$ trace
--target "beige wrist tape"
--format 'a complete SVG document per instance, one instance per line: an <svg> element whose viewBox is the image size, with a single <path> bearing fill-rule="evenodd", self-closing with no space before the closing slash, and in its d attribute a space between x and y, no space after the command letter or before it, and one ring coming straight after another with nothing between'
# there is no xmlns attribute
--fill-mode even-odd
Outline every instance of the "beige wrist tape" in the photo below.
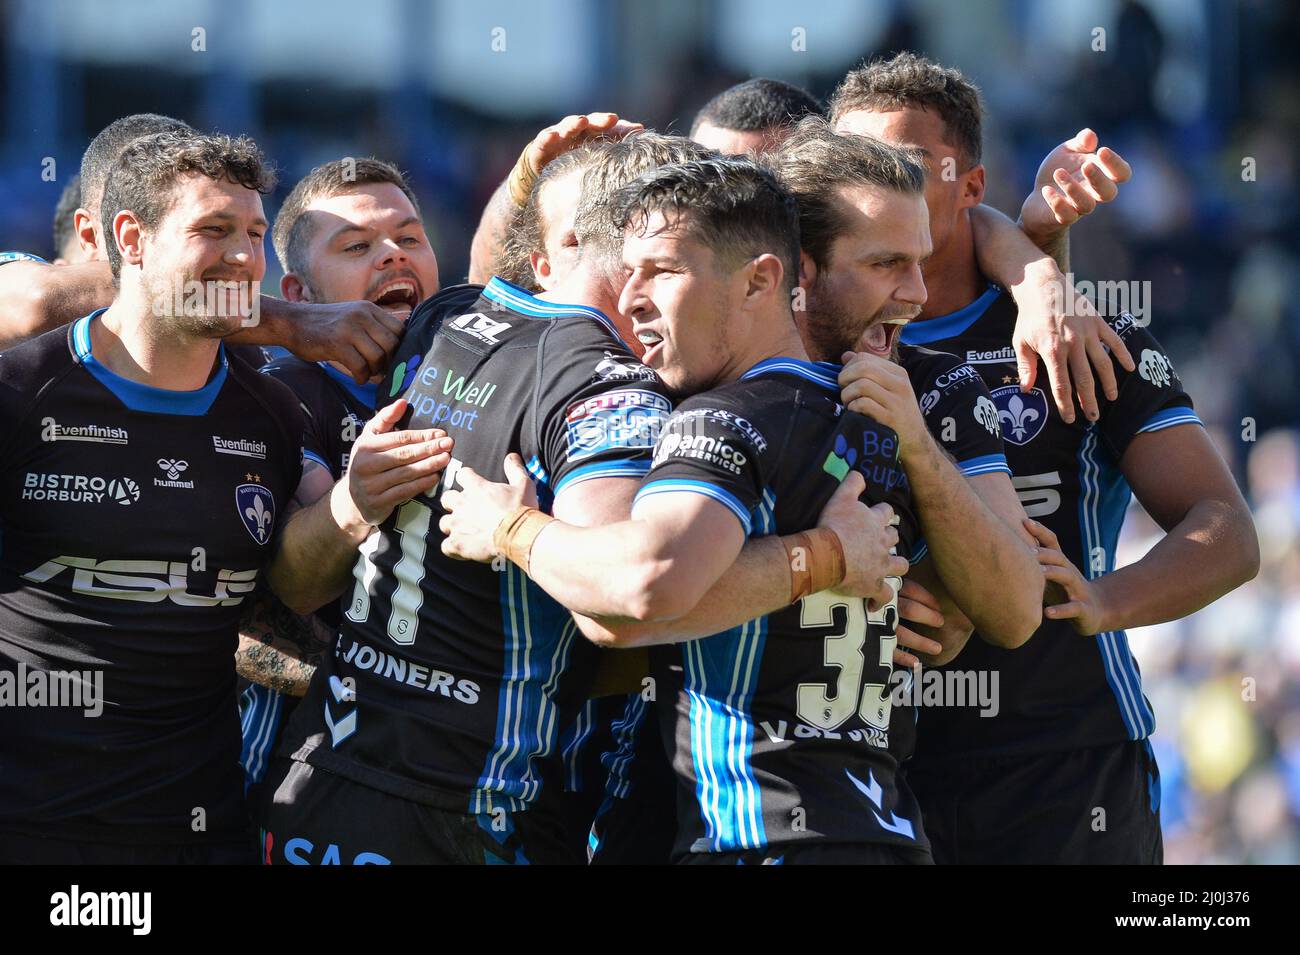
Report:
<svg viewBox="0 0 1300 955"><path fill-rule="evenodd" d="M508 559L528 572L531 550L537 536L554 518L535 508L521 505L501 520L493 535L493 544L497 551Z"/></svg>
<svg viewBox="0 0 1300 955"><path fill-rule="evenodd" d="M795 603L804 597L836 586L844 580L846 573L846 561L841 542L835 532L828 528L815 528L811 530L781 537L791 571L791 603Z"/></svg>

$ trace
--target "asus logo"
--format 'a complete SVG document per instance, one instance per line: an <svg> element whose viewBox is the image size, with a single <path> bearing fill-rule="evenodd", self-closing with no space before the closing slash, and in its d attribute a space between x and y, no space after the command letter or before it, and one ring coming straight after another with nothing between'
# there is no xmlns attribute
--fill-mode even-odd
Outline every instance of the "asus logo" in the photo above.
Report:
<svg viewBox="0 0 1300 955"><path fill-rule="evenodd" d="M233 606L242 603L245 594L253 592L260 568L245 570L219 570L213 595L188 593L188 563L159 560L98 560L91 558L62 556L48 561L22 576L33 583L45 583L58 577L69 569L73 569L71 590L75 593L104 598L156 603L168 600L182 606Z"/></svg>

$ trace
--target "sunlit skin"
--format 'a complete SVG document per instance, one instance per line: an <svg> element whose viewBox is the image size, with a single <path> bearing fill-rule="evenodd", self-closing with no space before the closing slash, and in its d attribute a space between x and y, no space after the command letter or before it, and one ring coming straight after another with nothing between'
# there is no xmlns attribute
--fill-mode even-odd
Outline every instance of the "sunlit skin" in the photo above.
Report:
<svg viewBox="0 0 1300 955"><path fill-rule="evenodd" d="M924 265L925 279L931 294L919 318L928 318L958 310L977 298L985 289L985 281L979 272L968 211L981 203L984 195L985 173L982 164L968 168L955 146L944 142L944 124L938 114L925 109L911 107L893 111L854 110L844 114L836 123L835 132L873 136L894 145L915 147L923 151L928 169L925 198L928 209L933 252Z"/></svg>
<svg viewBox="0 0 1300 955"><path fill-rule="evenodd" d="M760 130L746 131L735 130L717 126L706 121L700 123L691 138L696 142L723 155L760 155L778 147L788 133L790 126L774 127Z"/></svg>
<svg viewBox="0 0 1300 955"><path fill-rule="evenodd" d="M266 269L264 241L268 228L259 193L227 180L215 181L195 172L181 177L173 187L172 205L155 227L146 230L128 209L114 216L114 238L122 257L120 293L99 322L92 324L92 347L97 358L116 373L161 387L183 390L200 389L212 372L219 338L242 327L240 309L253 297ZM194 282L205 283L204 314L186 315L187 294ZM215 293L209 282L239 282L239 287ZM128 352L122 340L143 341L141 347ZM181 310L175 309L178 288L181 293Z"/></svg>
<svg viewBox="0 0 1300 955"><path fill-rule="evenodd" d="M538 198L538 209L542 227L542 249L531 252L530 260L538 286L545 290L550 290L563 279L576 262L578 245L574 230L574 222L581 193L583 170L579 167L543 183Z"/></svg>
<svg viewBox="0 0 1300 955"><path fill-rule="evenodd" d="M624 236L623 263L628 276L619 301L619 312L632 320L634 333L646 349L641 359L658 374L670 390L680 395L694 394L739 377L758 360L772 354L804 355L792 324L788 336L772 330L782 309L788 317L790 308L780 287L783 272L779 258L766 253L733 269L679 223L670 229L662 213L653 213L645 223L631 223ZM765 350L764 343L775 341L775 351Z"/></svg>
<svg viewBox="0 0 1300 955"><path fill-rule="evenodd" d="M889 358L902 325L895 322L913 319L927 300L927 290L922 274L923 265L932 250L925 198L875 186L857 185L839 187L839 206L846 225L833 241L825 265L820 270L806 252L801 257L800 285L806 290L806 310L794 312L805 345L813 359L838 362L845 350L863 350Z"/></svg>
<svg viewBox="0 0 1300 955"><path fill-rule="evenodd" d="M281 279L281 292L286 300L319 303L373 301L404 321L416 305L439 290L438 263L419 216L402 189L391 183L365 183L339 195L317 198L306 209L312 226L306 252L307 274L288 273ZM339 363L331 363L341 371L347 372Z"/></svg>

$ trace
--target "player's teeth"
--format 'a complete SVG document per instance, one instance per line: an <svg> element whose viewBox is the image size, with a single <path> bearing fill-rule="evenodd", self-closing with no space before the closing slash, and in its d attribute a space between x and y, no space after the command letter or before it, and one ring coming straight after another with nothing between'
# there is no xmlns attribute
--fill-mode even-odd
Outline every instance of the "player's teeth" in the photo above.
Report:
<svg viewBox="0 0 1300 955"><path fill-rule="evenodd" d="M644 344L651 345L662 341L662 337L655 333L651 332L644 332L636 334L638 339Z"/></svg>

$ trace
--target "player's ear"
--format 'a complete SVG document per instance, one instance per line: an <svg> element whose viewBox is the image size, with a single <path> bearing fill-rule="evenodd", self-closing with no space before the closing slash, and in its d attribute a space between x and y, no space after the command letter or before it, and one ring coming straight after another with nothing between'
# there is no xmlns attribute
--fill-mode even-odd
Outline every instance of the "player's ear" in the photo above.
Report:
<svg viewBox="0 0 1300 955"><path fill-rule="evenodd" d="M753 299L780 292L785 270L779 257L771 253L763 253L749 263L748 287L746 291L746 298Z"/></svg>
<svg viewBox="0 0 1300 955"><path fill-rule="evenodd" d="M297 274L291 272L282 276L280 284L281 294L286 301L295 302L311 302L311 291Z"/></svg>
<svg viewBox="0 0 1300 955"><path fill-rule="evenodd" d="M102 256L95 230L95 220L87 209L78 207L74 212L73 225L78 244L89 262Z"/></svg>
<svg viewBox="0 0 1300 955"><path fill-rule="evenodd" d="M985 191L985 167L981 164L977 164L964 175L961 202L963 208L972 208L981 204L983 200Z"/></svg>
<svg viewBox="0 0 1300 955"><path fill-rule="evenodd" d="M806 251L800 250L798 283L806 292L816 280L818 270L815 261Z"/></svg>
<svg viewBox="0 0 1300 955"><path fill-rule="evenodd" d="M548 257L542 252L534 251L530 253L529 260L537 285L544 290L550 290L552 272Z"/></svg>
<svg viewBox="0 0 1300 955"><path fill-rule="evenodd" d="M138 266L142 263L143 255L144 232L134 213L128 210L121 210L113 218L113 235L110 241L115 241L123 264L127 265Z"/></svg>

